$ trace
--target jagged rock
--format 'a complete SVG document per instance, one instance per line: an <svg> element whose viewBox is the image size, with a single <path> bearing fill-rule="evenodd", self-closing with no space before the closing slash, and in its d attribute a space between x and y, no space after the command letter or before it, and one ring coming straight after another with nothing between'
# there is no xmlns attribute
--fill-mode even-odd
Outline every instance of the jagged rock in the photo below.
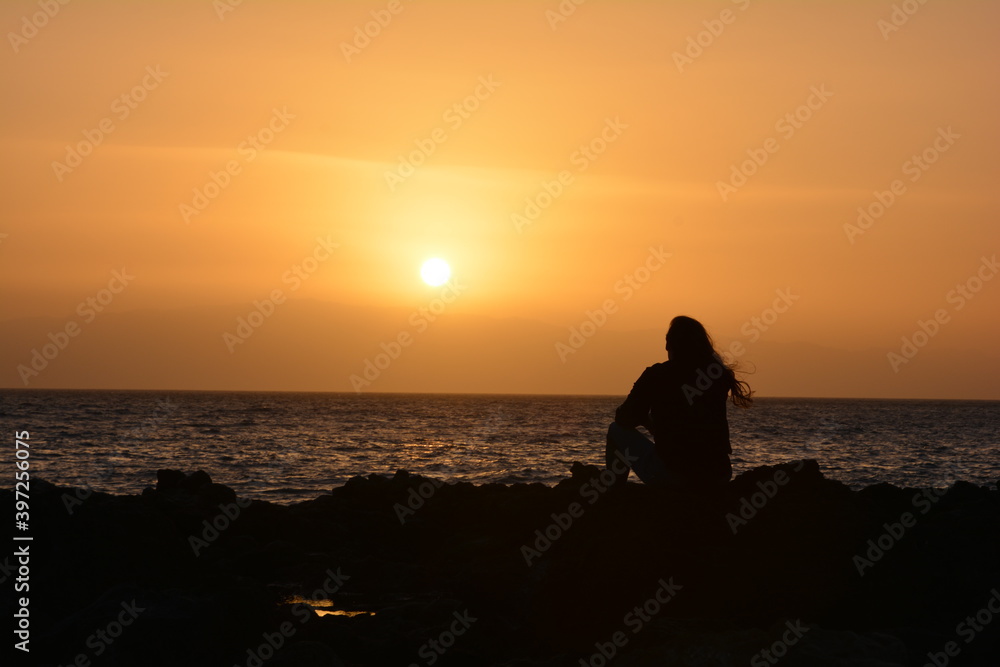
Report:
<svg viewBox="0 0 1000 667"><path fill-rule="evenodd" d="M324 643L312 641L313 642L296 642L283 649L272 659L266 663L269 667L345 667L345 663L338 657L334 650Z"/></svg>
<svg viewBox="0 0 1000 667"><path fill-rule="evenodd" d="M33 544L32 620L40 642L32 656L58 665L87 650L87 636L113 622L115 597L132 595L149 609L107 649L108 664L174 665L247 664L248 654L285 622L300 628L268 664L336 665L425 664L430 650L442 664L579 664L618 631L630 639L616 657L618 664L746 664L790 618L808 625L810 634L782 664L914 664L955 638L956 623L983 608L1000 579L1000 492L957 481L947 492L878 485L856 492L823 476L816 461L793 461L749 470L713 493L654 489L635 483L608 489L597 467L574 464L570 476L553 487L536 484L447 484L400 470L392 476L357 476L328 495L290 506L243 501L205 472L157 471L157 485L140 496L112 496L32 482L32 521L39 531ZM988 664L998 653L998 622L961 649L967 664ZM291 599L333 600L334 609L375 613L319 617ZM457 614L477 619L460 634L447 635ZM637 610L658 609L634 634ZM658 591L677 588L668 603L653 604ZM429 647L432 641L450 645L441 655Z"/></svg>

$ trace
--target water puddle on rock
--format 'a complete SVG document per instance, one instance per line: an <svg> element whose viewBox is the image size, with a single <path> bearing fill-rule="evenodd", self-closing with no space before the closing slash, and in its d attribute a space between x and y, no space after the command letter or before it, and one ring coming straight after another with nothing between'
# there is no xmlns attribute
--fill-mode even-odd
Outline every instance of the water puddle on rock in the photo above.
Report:
<svg viewBox="0 0 1000 667"><path fill-rule="evenodd" d="M374 616L375 612L360 610L351 610L337 609L333 600L327 599L307 599L300 596L291 596L285 598L283 602L290 605L299 604L303 604L309 607L319 616L324 616L328 615L353 617L358 616Z"/></svg>

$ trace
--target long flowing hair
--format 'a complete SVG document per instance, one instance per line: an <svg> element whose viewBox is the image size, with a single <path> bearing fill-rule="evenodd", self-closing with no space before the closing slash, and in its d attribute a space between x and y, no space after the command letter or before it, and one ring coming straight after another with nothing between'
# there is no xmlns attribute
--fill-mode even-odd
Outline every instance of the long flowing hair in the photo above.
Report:
<svg viewBox="0 0 1000 667"><path fill-rule="evenodd" d="M692 367L705 367L717 362L723 369L724 381L728 382L728 389L733 404L744 409L751 406L753 392L748 383L736 377L737 367L735 363L727 364L715 349L713 341L705 328L699 321L687 316L677 316L671 320L666 336L666 343L671 360L675 360L682 365Z"/></svg>

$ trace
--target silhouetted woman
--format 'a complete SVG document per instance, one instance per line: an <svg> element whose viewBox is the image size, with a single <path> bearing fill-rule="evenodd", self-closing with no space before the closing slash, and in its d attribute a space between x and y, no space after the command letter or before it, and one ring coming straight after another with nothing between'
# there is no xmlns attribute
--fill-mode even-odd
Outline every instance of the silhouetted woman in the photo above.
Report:
<svg viewBox="0 0 1000 667"><path fill-rule="evenodd" d="M737 407L750 407L752 392L747 383L736 378L733 367L726 365L714 348L712 340L703 325L692 317L678 316L672 320L666 335L667 361L649 366L639 377L625 401L617 410L608 432L607 466L617 474L619 484L624 484L630 466L644 483L654 485L708 486L727 483L733 473L729 456L731 452L726 406L728 396ZM643 425L654 437L653 443L635 428Z"/></svg>

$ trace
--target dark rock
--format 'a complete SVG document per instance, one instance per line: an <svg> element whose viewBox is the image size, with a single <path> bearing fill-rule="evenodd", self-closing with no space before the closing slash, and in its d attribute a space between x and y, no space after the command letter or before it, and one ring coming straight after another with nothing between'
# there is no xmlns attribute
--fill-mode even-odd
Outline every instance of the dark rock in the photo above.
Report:
<svg viewBox="0 0 1000 667"><path fill-rule="evenodd" d="M230 488L224 485L215 483L209 483L198 487L198 493L199 499L204 505L215 506L232 503L236 501L237 497L236 493Z"/></svg>
<svg viewBox="0 0 1000 667"><path fill-rule="evenodd" d="M186 477L185 473L181 471L170 469L162 469L157 471L157 481L156 490L163 492L175 489L180 488Z"/></svg>
<svg viewBox="0 0 1000 667"><path fill-rule="evenodd" d="M272 659L266 663L269 667L345 667L345 663L341 660L332 648L322 642L307 642L301 641L292 644L282 650Z"/></svg>
<svg viewBox="0 0 1000 667"><path fill-rule="evenodd" d="M576 480L586 480L600 474L601 469L593 465L585 465L579 462L574 462L571 467L571 477Z"/></svg>
<svg viewBox="0 0 1000 667"><path fill-rule="evenodd" d="M206 472L202 470L198 470L189 475L184 481L184 485L191 490L198 490L204 487L213 484L210 475Z"/></svg>
<svg viewBox="0 0 1000 667"><path fill-rule="evenodd" d="M609 490L600 485L601 468L574 464L569 477L553 487L536 484L446 484L399 469L392 477L357 475L327 496L289 506L257 501L224 514L219 506L236 502L236 494L204 472L158 471L156 488L137 496L112 496L33 483L32 520L40 528L32 547L32 622L39 630L39 660L65 664L87 648L87 637L114 620L123 595L149 609L107 649L106 664L185 665L247 664L249 654L285 623L297 629L267 664L330 665L426 664L430 641L449 645L439 664L578 665L618 631L628 639L614 664L745 664L776 640L785 622L801 621L810 631L782 665L916 664L955 637L955 623L983 608L1000 579L1000 492L958 481L947 492L878 485L856 492L823 476L816 461L795 461L746 471L724 487L711 491L654 489L636 483ZM995 664L997 625L961 648L969 664ZM331 600L341 615L315 616L299 599ZM678 587L668 602L656 601L665 586ZM0 489L0 502L12 502L12 491ZM638 626L638 609L649 616Z"/></svg>

